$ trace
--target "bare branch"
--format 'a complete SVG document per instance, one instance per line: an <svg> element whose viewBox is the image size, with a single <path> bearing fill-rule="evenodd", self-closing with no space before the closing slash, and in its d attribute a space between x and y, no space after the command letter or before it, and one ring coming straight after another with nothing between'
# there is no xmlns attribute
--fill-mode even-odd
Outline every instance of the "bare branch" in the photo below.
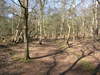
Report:
<svg viewBox="0 0 100 75"><path fill-rule="evenodd" d="M20 4L20 5L22 8L26 8L22 3L20 0L18 0Z"/></svg>
<svg viewBox="0 0 100 75"><path fill-rule="evenodd" d="M100 3L100 1L98 0L97 1L99 5Z"/></svg>
<svg viewBox="0 0 100 75"><path fill-rule="evenodd" d="M22 19L24 18L19 15L14 13L12 13L12 14L21 18Z"/></svg>
<svg viewBox="0 0 100 75"><path fill-rule="evenodd" d="M20 7L21 6L14 1L15 0L11 0L13 3Z"/></svg>

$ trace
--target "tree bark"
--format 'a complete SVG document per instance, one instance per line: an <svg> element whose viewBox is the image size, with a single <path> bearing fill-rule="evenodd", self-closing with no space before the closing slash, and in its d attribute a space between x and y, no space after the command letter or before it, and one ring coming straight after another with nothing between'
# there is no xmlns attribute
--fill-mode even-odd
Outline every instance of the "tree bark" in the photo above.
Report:
<svg viewBox="0 0 100 75"><path fill-rule="evenodd" d="M28 30L28 0L20 0L22 1L19 0L20 5L22 9L23 20L24 24L23 22L24 26L24 37L25 51L25 57L26 61L28 59L30 59L29 52L29 43Z"/></svg>

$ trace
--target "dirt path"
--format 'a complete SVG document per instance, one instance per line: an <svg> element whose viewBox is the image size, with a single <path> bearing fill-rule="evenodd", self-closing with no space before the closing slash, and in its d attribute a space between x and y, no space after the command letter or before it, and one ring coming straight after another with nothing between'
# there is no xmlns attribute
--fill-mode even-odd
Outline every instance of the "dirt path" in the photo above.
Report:
<svg viewBox="0 0 100 75"><path fill-rule="evenodd" d="M58 75L62 72L66 70L68 68L76 61L77 57L78 56L70 54L73 53L75 54L75 52L79 54L80 56L80 50L84 48L83 46L85 46L89 47L88 49L94 48L91 47L91 43L93 42L87 41L76 41L78 42L72 43L72 45L73 47L66 49L66 52L62 52L62 49L60 49L57 47L59 46L54 43L50 42L46 43L43 45L42 46L37 44L31 43L30 44L30 56L33 58L40 57L42 58L36 59L32 59L28 62L27 63L25 62L20 61L19 57L20 58L24 56L24 48L23 44L18 44L17 46L2 48L0 48L0 61L3 61L1 62L3 63L0 62L0 75ZM92 68L94 68L97 64L99 60L99 59L97 60L90 56L84 59L70 71L65 75L91 75ZM100 53L96 53L96 57L99 57L100 55ZM96 46L100 44L96 43ZM69 54L67 53L70 52ZM41 57L46 57L44 58ZM89 67L91 68L88 68Z"/></svg>

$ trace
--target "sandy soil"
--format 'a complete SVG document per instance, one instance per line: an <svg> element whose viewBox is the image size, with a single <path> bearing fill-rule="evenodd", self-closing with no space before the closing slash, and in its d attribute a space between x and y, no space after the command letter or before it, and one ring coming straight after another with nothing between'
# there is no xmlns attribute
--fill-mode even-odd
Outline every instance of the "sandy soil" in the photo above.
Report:
<svg viewBox="0 0 100 75"><path fill-rule="evenodd" d="M34 41L30 43L30 55L32 59L27 62L26 62L22 59L24 56L24 46L23 44L19 44L15 46L7 46L3 44L0 44L0 75L58 75L69 68L82 54L83 50L85 55L91 51L93 51L95 50L93 46L94 44L98 50L99 51L97 51L91 55L88 55L90 56L84 58L76 64L73 68L73 69L66 73L66 75L91 75L93 70L100 61L100 50L99 52L100 46L99 48L100 44L99 42L94 42L90 40L77 40L79 41L70 42L71 46L70 48L66 48L66 50L64 45L63 42L59 41L55 43L53 42L45 42L45 44L41 45L37 44L37 42L34 42ZM100 73L97 74L100 75Z"/></svg>

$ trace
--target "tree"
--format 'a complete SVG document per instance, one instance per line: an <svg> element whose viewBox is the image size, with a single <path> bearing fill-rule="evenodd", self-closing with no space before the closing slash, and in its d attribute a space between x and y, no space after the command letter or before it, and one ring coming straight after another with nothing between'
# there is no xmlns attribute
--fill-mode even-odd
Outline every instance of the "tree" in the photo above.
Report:
<svg viewBox="0 0 100 75"><path fill-rule="evenodd" d="M39 37L40 35L39 40L39 44L41 45L42 44L43 34L43 27L44 23L43 25L44 18L43 17L44 13L44 9L46 1L47 0L37 0L37 4L39 5L39 16L38 20L39 32Z"/></svg>
<svg viewBox="0 0 100 75"><path fill-rule="evenodd" d="M29 43L28 30L28 0L18 0L22 9L23 18L25 18L23 20L25 21L23 21L25 25L24 26L24 37L25 49L25 58L26 60L30 58L29 53Z"/></svg>
<svg viewBox="0 0 100 75"><path fill-rule="evenodd" d="M93 2L94 6L92 10L93 10L93 21L92 21L94 25L93 30L93 36L94 40L97 40L99 36L99 18L100 18L99 14L100 16L99 11L100 7L99 6L99 0L94 0L94 4Z"/></svg>
<svg viewBox="0 0 100 75"><path fill-rule="evenodd" d="M5 16L7 12L7 8L9 7L6 6L6 2L4 0L0 0L0 16Z"/></svg>

